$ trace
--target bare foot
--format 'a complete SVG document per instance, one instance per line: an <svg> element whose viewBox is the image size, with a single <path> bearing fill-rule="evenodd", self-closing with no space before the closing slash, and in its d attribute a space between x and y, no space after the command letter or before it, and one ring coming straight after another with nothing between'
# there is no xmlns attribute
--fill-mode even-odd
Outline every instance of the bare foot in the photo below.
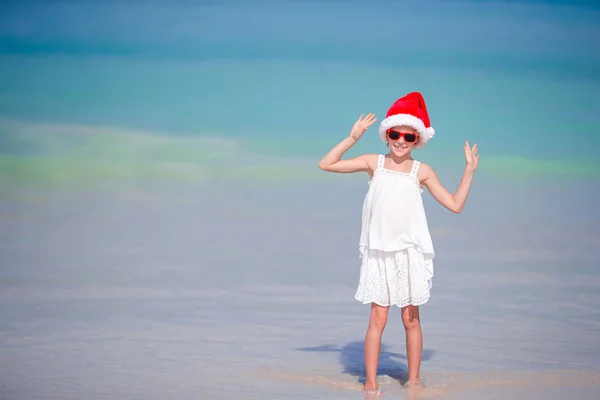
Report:
<svg viewBox="0 0 600 400"><path fill-rule="evenodd" d="M363 400L372 400L380 398L382 394L381 390L376 388L371 389L367 389L366 386L364 390L363 389L363 393L364 395Z"/></svg>
<svg viewBox="0 0 600 400"><path fill-rule="evenodd" d="M363 392L365 396L364 399L373 399L377 397L381 396L381 392L378 388L376 383L368 382L367 381L364 385Z"/></svg>
<svg viewBox="0 0 600 400"><path fill-rule="evenodd" d="M409 380L405 383L404 388L408 390L411 389L420 388L424 388L424 384L419 380L421 379L417 379L415 380Z"/></svg>

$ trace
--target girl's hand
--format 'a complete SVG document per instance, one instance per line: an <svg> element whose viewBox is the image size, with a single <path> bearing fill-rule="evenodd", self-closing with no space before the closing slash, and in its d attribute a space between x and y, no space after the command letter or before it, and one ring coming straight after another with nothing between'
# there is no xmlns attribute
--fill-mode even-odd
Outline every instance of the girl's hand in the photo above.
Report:
<svg viewBox="0 0 600 400"><path fill-rule="evenodd" d="M369 113L363 120L363 113L355 123L350 133L351 138L357 141L361 138L365 131L377 120L373 113Z"/></svg>
<svg viewBox="0 0 600 400"><path fill-rule="evenodd" d="M462 147L464 149L467 168L473 172L477 169L478 166L479 154L475 154L477 153L477 144L476 144L471 148L469 145L468 141L466 141L466 145Z"/></svg>

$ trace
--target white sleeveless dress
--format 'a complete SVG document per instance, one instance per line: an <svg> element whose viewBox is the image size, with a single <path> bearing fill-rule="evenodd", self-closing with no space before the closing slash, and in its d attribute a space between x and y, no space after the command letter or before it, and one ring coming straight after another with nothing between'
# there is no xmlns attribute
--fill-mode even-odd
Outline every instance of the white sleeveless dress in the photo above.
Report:
<svg viewBox="0 0 600 400"><path fill-rule="evenodd" d="M369 184L369 189L364 199L362 213L362 227L360 239L360 257L362 261L358 286L354 298L364 304L376 303L382 306L395 305L399 307L424 304L428 301L432 284L434 251L422 200L422 190L417 175L420 163L414 159L411 172L407 173L384 168L385 155L379 155L377 167Z"/></svg>

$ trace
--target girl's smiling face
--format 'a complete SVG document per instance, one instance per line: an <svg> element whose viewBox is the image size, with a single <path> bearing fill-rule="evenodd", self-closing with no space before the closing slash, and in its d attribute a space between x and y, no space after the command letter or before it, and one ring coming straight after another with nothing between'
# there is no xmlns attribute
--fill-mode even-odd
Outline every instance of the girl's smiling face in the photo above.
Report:
<svg viewBox="0 0 600 400"><path fill-rule="evenodd" d="M414 128L407 126L397 126L389 129L387 133L387 142L388 146L394 155L399 156L404 156L415 148L415 146L419 139L419 136L417 132ZM412 142L411 139L415 139Z"/></svg>

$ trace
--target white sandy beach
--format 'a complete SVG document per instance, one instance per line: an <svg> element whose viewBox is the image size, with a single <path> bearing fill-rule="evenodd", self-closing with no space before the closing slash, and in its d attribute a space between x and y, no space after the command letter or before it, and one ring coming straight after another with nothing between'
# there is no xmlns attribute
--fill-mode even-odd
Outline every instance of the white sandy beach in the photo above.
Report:
<svg viewBox="0 0 600 400"><path fill-rule="evenodd" d="M340 183L271 187L228 187L212 185L180 190L122 190L112 193L79 193L75 195L30 194L3 198L0 204L0 399L17 399L361 399L360 386L363 375L362 343L370 310L353 299L359 269L357 245L360 209L366 183L342 179ZM598 399L600 395L600 271L595 251L600 235L592 204L596 189L579 185L576 191L524 186L502 195L489 192L483 184L475 189L462 216L451 215L426 200L437 253L432 298L422 309L424 336L423 379L427 387L417 398L454 399ZM386 329L380 369L384 398L408 398L401 385L406 371L403 332L398 310L392 312ZM543 209L537 206L543 194L551 194ZM558 213L560 204L577 204Z"/></svg>
<svg viewBox="0 0 600 400"><path fill-rule="evenodd" d="M455 216L423 192L435 252L433 286L429 302L420 308L425 343L421 373L426 389L411 394L402 389L407 372L404 331L399 309L392 308L384 335L379 374L384 399L495 400L600 400L600 159L600 51L600 1L348 1L266 0L254 2L218 1L0 1L0 400L362 400L363 344L371 308L354 300L360 272L359 241L363 197L368 190L367 175L332 175L319 170L317 161L345 137L361 114L375 113L378 120L343 157L389 150L379 138L378 127L395 100L414 90L423 94L435 137L414 158L433 167L445 187L454 194L464 171L464 143L477 144L481 159L464 212Z"/></svg>

